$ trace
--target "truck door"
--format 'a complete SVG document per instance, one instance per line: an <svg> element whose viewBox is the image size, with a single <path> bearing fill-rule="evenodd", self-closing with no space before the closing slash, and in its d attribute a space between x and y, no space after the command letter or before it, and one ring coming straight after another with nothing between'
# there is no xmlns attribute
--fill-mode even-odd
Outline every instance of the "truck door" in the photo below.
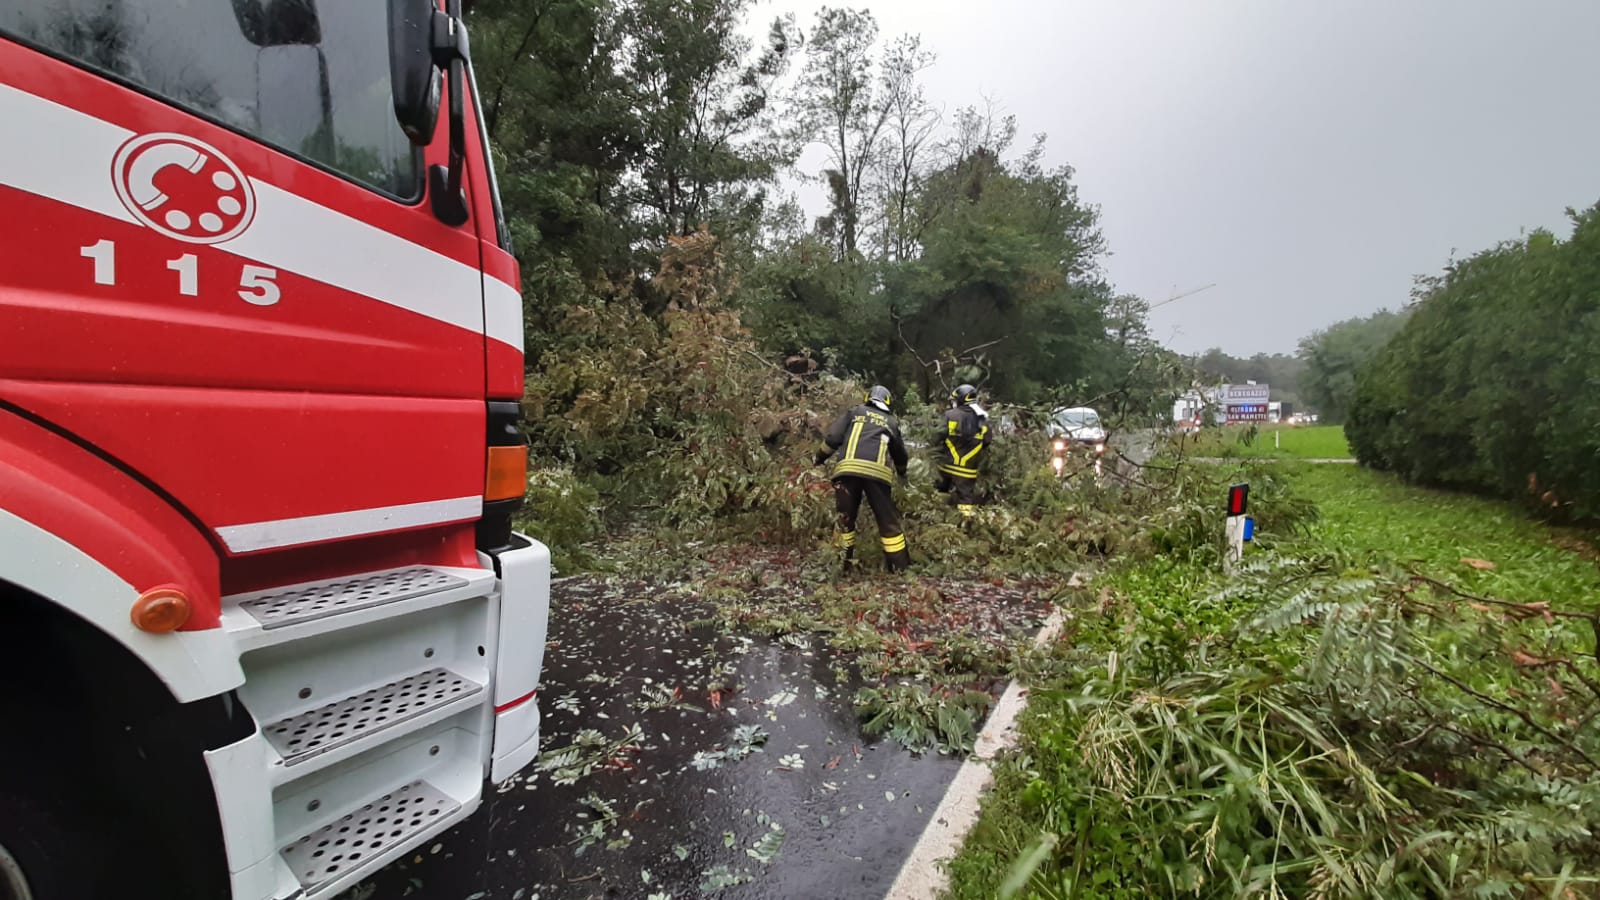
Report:
<svg viewBox="0 0 1600 900"><path fill-rule="evenodd" d="M443 129L427 149L415 149L395 122L390 94L386 6L372 3L272 3L248 0L13 0L0 6L0 200L0 317L0 400L88 443L170 494L229 553L239 554L476 518L482 505L485 369L482 260L474 224L445 226L422 201L425 166L445 161Z"/></svg>

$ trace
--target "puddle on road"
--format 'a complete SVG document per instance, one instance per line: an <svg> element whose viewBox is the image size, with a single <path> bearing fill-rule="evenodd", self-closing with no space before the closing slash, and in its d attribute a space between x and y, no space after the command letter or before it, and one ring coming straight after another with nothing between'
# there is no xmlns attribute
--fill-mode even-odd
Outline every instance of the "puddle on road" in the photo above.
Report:
<svg viewBox="0 0 1600 900"><path fill-rule="evenodd" d="M653 585L576 579L556 587L540 705L543 717L542 759L490 794L473 818L346 895L343 900L408 896L428 900L565 900L569 898L867 898L883 896L961 762L933 754L914 756L890 741L864 741L852 704L857 685L834 653L814 637L791 635L775 640L729 636L704 623L712 611L705 603Z"/></svg>

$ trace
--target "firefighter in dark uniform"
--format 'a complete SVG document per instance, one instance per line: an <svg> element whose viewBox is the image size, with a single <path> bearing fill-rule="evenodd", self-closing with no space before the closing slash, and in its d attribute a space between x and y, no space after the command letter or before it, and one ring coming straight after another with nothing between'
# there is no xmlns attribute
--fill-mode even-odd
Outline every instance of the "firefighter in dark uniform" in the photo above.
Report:
<svg viewBox="0 0 1600 900"><path fill-rule="evenodd" d="M977 402L977 389L969 384L962 384L951 393L951 405L945 416L943 430L937 437L935 444L938 460L937 488L941 492L950 494L957 509L966 517L975 516L977 499L976 482L979 474L978 461L988 437L988 415Z"/></svg>
<svg viewBox="0 0 1600 900"><path fill-rule="evenodd" d="M874 386L863 404L848 410L835 421L826 435L826 447L818 451L815 460L818 466L837 455L832 474L839 517L836 540L847 563L853 560L856 522L863 497L868 501L875 516L888 570L893 573L909 567L910 559L898 512L891 494L892 479L896 474L904 480L908 458L897 419L891 414L892 394L884 386Z"/></svg>

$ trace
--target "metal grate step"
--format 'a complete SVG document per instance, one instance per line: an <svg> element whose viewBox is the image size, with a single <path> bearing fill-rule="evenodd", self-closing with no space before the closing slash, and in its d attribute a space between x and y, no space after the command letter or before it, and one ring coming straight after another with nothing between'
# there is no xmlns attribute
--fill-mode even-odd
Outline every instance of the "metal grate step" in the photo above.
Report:
<svg viewBox="0 0 1600 900"><path fill-rule="evenodd" d="M424 595L469 584L464 578L426 566L413 566L331 581L287 587L262 593L240 603L240 607L260 623L262 629L272 629Z"/></svg>
<svg viewBox="0 0 1600 900"><path fill-rule="evenodd" d="M359 868L367 861L459 808L458 803L424 781L416 781L402 787L284 848L282 856L295 876L308 893L316 893L319 886Z"/></svg>
<svg viewBox="0 0 1600 900"><path fill-rule="evenodd" d="M287 765L291 766L377 731L394 726L455 701L482 692L482 685L439 666L268 725L263 730L267 739Z"/></svg>

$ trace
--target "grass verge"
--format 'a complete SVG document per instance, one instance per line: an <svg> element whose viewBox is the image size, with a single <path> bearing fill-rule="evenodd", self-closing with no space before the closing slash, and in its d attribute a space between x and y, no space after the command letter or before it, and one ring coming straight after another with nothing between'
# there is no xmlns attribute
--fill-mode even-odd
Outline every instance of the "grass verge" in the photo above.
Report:
<svg viewBox="0 0 1600 900"><path fill-rule="evenodd" d="M1411 486L1390 475L1352 466L1305 466L1296 473L1302 491L1314 497L1322 514L1314 535L1323 546L1410 564L1431 576L1448 579L1467 590L1525 602L1544 600L1594 609L1600 598L1600 557L1591 534L1571 529L1555 529L1527 517L1520 508L1495 500Z"/></svg>
<svg viewBox="0 0 1600 900"><path fill-rule="evenodd" d="M1076 601L1074 630L1037 665L1019 750L996 766L997 783L980 822L952 866L951 897L1113 898L1158 896L1429 897L1600 897L1600 667L1593 539L1528 522L1503 504L1418 490L1356 467L1295 466L1296 489L1318 501L1321 515L1305 537L1256 554L1240 575L1225 581L1206 565L1150 555L1114 568Z"/></svg>
<svg viewBox="0 0 1600 900"><path fill-rule="evenodd" d="M1242 458L1299 459L1345 459L1353 457L1340 425L1300 426L1236 426L1206 429L1188 440L1187 452L1191 455Z"/></svg>

